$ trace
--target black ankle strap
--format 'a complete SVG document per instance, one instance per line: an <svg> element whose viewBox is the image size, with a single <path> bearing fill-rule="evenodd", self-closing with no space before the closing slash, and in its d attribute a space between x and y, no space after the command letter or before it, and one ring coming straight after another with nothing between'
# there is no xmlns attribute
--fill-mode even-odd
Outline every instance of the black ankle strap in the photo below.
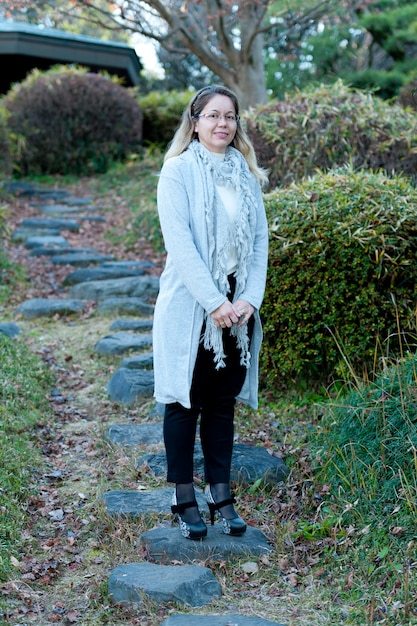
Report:
<svg viewBox="0 0 417 626"><path fill-rule="evenodd" d="M214 503L213 509L214 507L217 511L218 510L223 507L228 505L233 504L237 501L235 499L233 496L229 498L217 503L218 502Z"/></svg>
<svg viewBox="0 0 417 626"><path fill-rule="evenodd" d="M171 508L172 513L176 513L180 514L184 512L184 510L189 509L187 508L197 507L197 503L196 500L194 500L189 502L176 504L177 505L172 505Z"/></svg>

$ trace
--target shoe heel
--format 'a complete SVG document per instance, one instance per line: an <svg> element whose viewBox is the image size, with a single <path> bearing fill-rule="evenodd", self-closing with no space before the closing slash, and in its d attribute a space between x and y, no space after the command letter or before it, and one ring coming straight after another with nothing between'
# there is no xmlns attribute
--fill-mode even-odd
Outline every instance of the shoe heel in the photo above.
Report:
<svg viewBox="0 0 417 626"><path fill-rule="evenodd" d="M178 504L175 491L174 491L171 508L173 516L175 517L179 524L180 531L183 537L194 540L204 538L207 534L207 526L201 516L199 522L193 523L187 523L182 519L181 515L187 508L196 507L198 506L196 500L190 502Z"/></svg>
<svg viewBox="0 0 417 626"><path fill-rule="evenodd" d="M215 512L217 511L221 519L224 533L235 536L242 535L246 530L246 523L237 513L235 518L229 519L226 518L221 514L220 509L224 506L235 503L235 498L233 497L228 498L218 503L216 503L210 489L210 484L206 488L205 492L207 503L210 513L211 525L214 525L214 520Z"/></svg>

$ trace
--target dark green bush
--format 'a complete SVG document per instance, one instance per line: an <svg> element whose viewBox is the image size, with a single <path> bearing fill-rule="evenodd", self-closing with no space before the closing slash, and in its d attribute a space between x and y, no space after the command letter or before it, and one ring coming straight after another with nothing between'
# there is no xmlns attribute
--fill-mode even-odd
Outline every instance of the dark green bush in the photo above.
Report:
<svg viewBox="0 0 417 626"><path fill-rule="evenodd" d="M403 177L390 178L383 174L344 169L323 174L266 195L265 200L270 227L269 273L262 312L265 332L262 365L264 378L270 390L295 382L307 384L309 388L332 382L340 375L344 380L351 373L372 375L386 355L395 356L407 345L416 346L417 246L417 190Z"/></svg>
<svg viewBox="0 0 417 626"><path fill-rule="evenodd" d="M145 96L141 97L137 99L143 115L143 140L145 144L154 144L163 149L167 147L180 123L181 116L189 101L192 94L188 92L168 91L170 92L151 92Z"/></svg>
<svg viewBox="0 0 417 626"><path fill-rule="evenodd" d="M125 160L128 154L139 151L142 137L142 116L139 106L130 91L103 75L90 73L82 69L58 67L44 73L35 70L21 83L12 88L3 101L10 114L9 127L16 140L13 145L13 161L16 172L20 176L50 174L86 174L106 171L112 162Z"/></svg>
<svg viewBox="0 0 417 626"><path fill-rule="evenodd" d="M270 188L288 184L314 174L317 169L324 170L352 163L354 167L361 167L376 171L382 169L388 173L404 173L413 179L417 178L417 118L398 105L391 105L370 94L355 91L338 82L331 86L324 86L289 95L282 101L273 101L243 116L247 131L253 142L261 165L270 170Z"/></svg>
<svg viewBox="0 0 417 626"><path fill-rule="evenodd" d="M7 120L8 116L7 112L4 107L0 105L0 179L9 176L11 173L11 164L9 148L9 138Z"/></svg>

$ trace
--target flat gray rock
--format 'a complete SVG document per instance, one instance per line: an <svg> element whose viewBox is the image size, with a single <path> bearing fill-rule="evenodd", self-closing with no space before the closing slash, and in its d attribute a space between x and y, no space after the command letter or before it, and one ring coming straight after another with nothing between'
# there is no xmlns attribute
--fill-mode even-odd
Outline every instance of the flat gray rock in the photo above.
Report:
<svg viewBox="0 0 417 626"><path fill-rule="evenodd" d="M161 526L153 529L143 534L140 539L141 544L146 550L150 558L157 562L182 561L187 562L197 560L214 560L227 559L235 556L254 557L271 553L273 549L263 533L258 529L248 526L246 532L241 536L234 537L226 534L222 531L222 522L215 522L214 526L208 525L208 535L202 540L190 540L182 536L178 526ZM204 517L204 508L201 512Z"/></svg>
<svg viewBox="0 0 417 626"><path fill-rule="evenodd" d="M26 218L21 221L20 227L25 228L52 229L56 229L60 231L64 230L68 230L73 232L77 232L80 227L78 222L74 220L68 220L53 218L38 218L35 217L31 218Z"/></svg>
<svg viewBox="0 0 417 626"><path fill-rule="evenodd" d="M29 239L32 239L36 237L53 237L60 236L60 231L57 229L50 229L22 228L18 228L11 234L11 240L15 242L25 242Z"/></svg>
<svg viewBox="0 0 417 626"><path fill-rule="evenodd" d="M87 202L80 202L75 205L71 206L68 204L51 204L43 205L39 208L43 214L55 216L56 215L71 214L76 214L82 211L85 211L85 205L90 204Z"/></svg>
<svg viewBox="0 0 417 626"><path fill-rule="evenodd" d="M1 323L0 324L0 333L11 338L16 336L20 333L20 329L18 325L12 322L3 322Z"/></svg>
<svg viewBox="0 0 417 626"><path fill-rule="evenodd" d="M119 402L126 405L130 405L139 399L152 397L154 389L154 375L153 370L134 370L126 368L120 368L114 373L107 386L107 392L111 400L115 402Z"/></svg>
<svg viewBox="0 0 417 626"><path fill-rule="evenodd" d="M118 260L120 261L105 262L102 267L108 268L129 269L148 269L154 267L154 264L148 261Z"/></svg>
<svg viewBox="0 0 417 626"><path fill-rule="evenodd" d="M126 358L121 362L120 367L131 369L148 369L153 368L153 352L147 352L147 353Z"/></svg>
<svg viewBox="0 0 417 626"><path fill-rule="evenodd" d="M156 297L159 289L159 278L154 276L137 276L124 278L95 281L74 285L70 290L69 297L91 300L101 301L107 298L114 297L134 297L138 298L145 297L149 298Z"/></svg>
<svg viewBox="0 0 417 626"><path fill-rule="evenodd" d="M149 412L148 414L149 418L154 419L164 419L165 411L165 404L157 402L156 402L154 406Z"/></svg>
<svg viewBox="0 0 417 626"><path fill-rule="evenodd" d="M113 322L110 327L111 330L138 331L140 330L145 332L148 331L152 331L153 325L153 321L148 319L118 319Z"/></svg>
<svg viewBox="0 0 417 626"><path fill-rule="evenodd" d="M52 316L58 313L61 314L69 314L82 312L85 303L79 300L65 299L34 298L24 302L16 309L17 313L21 314L24 319L32 319L43 316Z"/></svg>
<svg viewBox="0 0 417 626"><path fill-rule="evenodd" d="M152 345L152 333L146 333L138 334L120 331L121 332L108 335L96 342L94 349L97 353L105 355L119 355L134 350L139 350Z"/></svg>
<svg viewBox="0 0 417 626"><path fill-rule="evenodd" d="M44 189L35 183L23 181L18 181L5 182L4 186L7 191L19 197L28 197L30 198L37 197L45 199L53 199L55 200L62 199L69 196L69 191L62 189Z"/></svg>
<svg viewBox="0 0 417 626"><path fill-rule="evenodd" d="M25 247L30 249L33 248L47 246L67 246L68 242L66 238L62 236L50 236L46 235L44 236L38 236L28 237L25 242Z"/></svg>
<svg viewBox="0 0 417 626"><path fill-rule="evenodd" d="M107 267L100 266L100 267L89 268L77 270L67 275L63 282L64 285L72 285L91 281L108 279L113 278L119 278L143 275L146 271L142 268L136 268L128 269L130 268Z"/></svg>
<svg viewBox="0 0 417 626"><path fill-rule="evenodd" d="M147 597L158 603L176 602L183 605L188 605L193 607L202 606L208 603L215 597L220 597L222 593L221 586L209 568L196 565L183 565L179 566L167 565L161 565L143 562L120 565L111 572L109 580L109 594L113 603L127 605L131 604L140 605Z"/></svg>
<svg viewBox="0 0 417 626"><path fill-rule="evenodd" d="M104 315L108 314L127 315L140 315L149 316L153 314L154 310L154 306L146 302L142 298L134 297L109 297L111 298L106 298L99 303L97 310L100 313Z"/></svg>
<svg viewBox="0 0 417 626"><path fill-rule="evenodd" d="M104 223L106 220L104 216L95 214L77 214L77 217L76 215L78 221L87 221L100 223Z"/></svg>
<svg viewBox="0 0 417 626"><path fill-rule="evenodd" d="M73 248L68 246L58 247L45 246L41 246L36 248L32 248L30 252L30 256L54 256L66 254L88 254L92 253L96 254L98 251L92 248L82 247Z"/></svg>
<svg viewBox="0 0 417 626"><path fill-rule="evenodd" d="M284 626L283 624L279 624L256 616L247 616L239 614L233 614L212 614L208 615L196 614L182 614L172 615L162 622L160 626L272 626Z"/></svg>
<svg viewBox="0 0 417 626"><path fill-rule="evenodd" d="M91 264L99 264L112 258L112 256L98 253L68 253L70 254L56 255L51 259L52 263L59 265L71 265L81 267L86 267Z"/></svg>
<svg viewBox="0 0 417 626"><path fill-rule="evenodd" d="M89 205L93 202L94 198L91 196L82 196L84 197L70 195L69 193L61 199L61 202L75 206L84 206ZM95 210L98 210L98 207L94 207Z"/></svg>
<svg viewBox="0 0 417 626"><path fill-rule="evenodd" d="M136 491L126 491L116 490L105 493L102 497L106 507L106 511L110 516L128 518L134 519L141 515L158 513L171 514L172 497L174 492L173 488L166 488L148 492ZM202 511L207 508L206 500L204 494L196 489L196 499L199 506Z"/></svg>
<svg viewBox="0 0 417 626"><path fill-rule="evenodd" d="M258 480L262 480L266 484L274 485L285 480L289 474L289 470L282 459L269 454L265 448L258 446L252 446L236 443L233 447L231 474L231 479L239 484L246 483L250 484ZM167 471L166 456L164 452L148 454L140 458L136 467L140 468L143 463L149 466L156 476L165 476ZM200 442L198 440L195 445L194 456L194 472L200 475L204 475L204 460Z"/></svg>
<svg viewBox="0 0 417 626"><path fill-rule="evenodd" d="M136 446L142 444L163 444L163 425L162 421L157 423L128 424L114 424L109 427L107 435L108 439L114 443L114 444L128 446Z"/></svg>

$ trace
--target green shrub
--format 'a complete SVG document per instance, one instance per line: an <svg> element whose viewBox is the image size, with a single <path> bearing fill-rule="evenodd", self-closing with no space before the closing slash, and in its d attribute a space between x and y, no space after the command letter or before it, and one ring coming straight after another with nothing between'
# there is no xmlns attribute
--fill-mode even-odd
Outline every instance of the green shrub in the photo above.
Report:
<svg viewBox="0 0 417 626"><path fill-rule="evenodd" d="M6 110L0 103L0 180L10 175L11 173L11 162L9 148L9 137L7 121L8 115ZM1 224L0 226L0 234L1 232Z"/></svg>
<svg viewBox="0 0 417 626"><path fill-rule="evenodd" d="M397 101L401 106L405 107L409 107L417 111L417 79L416 79L404 87L401 91L398 97Z"/></svg>
<svg viewBox="0 0 417 626"><path fill-rule="evenodd" d="M320 462L317 479L323 484L331 485L333 493L345 510L362 516L370 513L375 520L380 515L390 519L389 526L402 526L412 534L417 520L417 484L416 479L417 445L416 410L417 359L415 355L410 356L388 367L371 383L361 384L324 407L318 429L311 440ZM394 517L402 519L399 523Z"/></svg>
<svg viewBox="0 0 417 626"><path fill-rule="evenodd" d="M168 91L170 92L151 92L145 96L138 98L138 102L143 114L143 140L145 144L154 144L164 149L167 147L180 123L181 116L187 105L190 99L192 94L188 92Z"/></svg>
<svg viewBox="0 0 417 626"><path fill-rule="evenodd" d="M139 106L130 91L103 75L89 73L83 69L57 67L44 73L35 70L21 83L13 87L4 99L4 104L10 113L9 128L15 139L13 145L13 161L16 172L21 176L51 174L87 174L106 171L111 162L124 160L130 153L139 151L142 137L142 116Z"/></svg>
<svg viewBox="0 0 417 626"><path fill-rule="evenodd" d="M380 173L342 169L323 174L266 195L265 201L270 227L269 267L266 292L262 310L265 331L262 365L265 380L271 390L280 386L303 382L311 388L334 381L339 375L344 379L350 371L371 374L378 369L378 359L399 354L406 344L415 345L417 274L416 256L417 252L417 190L403 177L390 178Z"/></svg>
<svg viewBox="0 0 417 626"><path fill-rule="evenodd" d="M417 179L417 118L398 105L391 105L369 94L351 90L340 81L331 86L324 86L289 95L282 101L273 101L242 116L254 145L261 165L270 170L270 188L288 184L314 174L317 169L324 170L352 163L354 167L360 167L376 171L382 169L388 173L403 173Z"/></svg>

